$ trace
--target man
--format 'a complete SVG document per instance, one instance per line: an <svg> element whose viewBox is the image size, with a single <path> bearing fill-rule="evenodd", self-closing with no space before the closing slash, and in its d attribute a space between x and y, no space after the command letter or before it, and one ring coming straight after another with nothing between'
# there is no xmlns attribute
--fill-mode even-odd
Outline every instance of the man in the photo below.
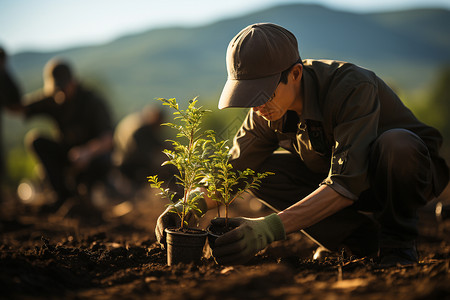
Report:
<svg viewBox="0 0 450 300"><path fill-rule="evenodd" d="M50 182L57 194L57 202L50 207L49 211L56 211L68 198L77 195L77 190L82 184L89 190L92 185L105 176L111 164L110 158L113 147L113 131L110 113L104 100L93 92L83 87L72 74L72 70L67 62L57 59L51 59L44 68L44 86L42 91L30 97L29 104L24 107L25 116L29 118L39 115L44 115L55 121L59 132L56 140L41 136L33 138L32 147L43 166Z"/></svg>
<svg viewBox="0 0 450 300"><path fill-rule="evenodd" d="M3 48L0 47L0 203L2 198L2 186L4 182L5 176L5 168L3 148L3 139L2 112L3 108L13 111L20 109L21 97L21 92L16 82L8 70L7 65L7 55Z"/></svg>
<svg viewBox="0 0 450 300"><path fill-rule="evenodd" d="M147 178L148 174L157 174L160 179L166 181L170 179L175 172L173 166L160 166L168 158L161 150L170 147L170 143L164 140L161 125L164 121L165 116L162 110L150 106L146 106L141 110L128 115L120 121L116 127L114 136L115 144L114 157L114 162L123 175L138 187L143 184L147 184Z"/></svg>
<svg viewBox="0 0 450 300"><path fill-rule="evenodd" d="M262 23L246 27L232 39L227 50L227 62L228 78L219 101L219 108L236 107L252 107L234 139L231 162L236 169L251 168L259 172L272 171L276 175L265 178L260 189L252 192L278 213L261 218L234 218L229 222L238 227L217 239L213 253L218 261L225 264L244 263L273 241L284 239L287 234L302 230L321 246L335 252L344 247L357 256L379 256L381 264L385 266L415 264L418 260L415 244L417 233L417 209L444 189L449 180L448 167L438 152L443 139L438 131L419 122L387 85L372 72L342 61L300 60L296 38L291 32L275 24ZM162 240L160 228L173 216L166 211L160 218L157 227L157 235ZM203 207L211 208L215 205L207 198ZM276 151L280 146L288 151L281 153ZM215 219L211 223L222 223L223 219Z"/></svg>

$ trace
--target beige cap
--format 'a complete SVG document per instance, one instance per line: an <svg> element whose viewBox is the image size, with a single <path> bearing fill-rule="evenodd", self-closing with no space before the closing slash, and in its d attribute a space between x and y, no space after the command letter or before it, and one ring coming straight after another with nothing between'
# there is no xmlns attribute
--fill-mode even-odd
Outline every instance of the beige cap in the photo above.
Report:
<svg viewBox="0 0 450 300"><path fill-rule="evenodd" d="M279 82L281 73L297 62L300 58L298 50L297 40L293 34L284 28L278 25L269 23L258 23L246 27L235 36L228 45L226 59L228 77L220 98L218 107L221 109L229 107L254 107L262 105L270 99L274 92Z"/></svg>

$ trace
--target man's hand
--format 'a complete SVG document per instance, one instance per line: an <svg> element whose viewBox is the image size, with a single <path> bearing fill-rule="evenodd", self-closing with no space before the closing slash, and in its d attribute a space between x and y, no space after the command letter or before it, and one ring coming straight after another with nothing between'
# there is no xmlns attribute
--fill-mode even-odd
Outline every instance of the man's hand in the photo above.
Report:
<svg viewBox="0 0 450 300"><path fill-rule="evenodd" d="M176 213L172 210L175 208L171 205L158 217L156 226L155 231L156 238L158 242L162 247L163 249L166 243L166 235L164 230L167 228L174 227L180 227L181 223L181 220L177 213Z"/></svg>
<svg viewBox="0 0 450 300"><path fill-rule="evenodd" d="M68 154L68 158L72 163L75 169L79 171L87 168L90 163L94 158L99 156L110 152L113 148L113 136L111 132L107 132L97 138L94 138L82 145L73 147L69 150Z"/></svg>
<svg viewBox="0 0 450 300"><path fill-rule="evenodd" d="M88 148L86 147L77 146L70 149L68 153L68 157L71 162L72 163L74 168L78 171L85 170L89 164L92 159L92 155Z"/></svg>
<svg viewBox="0 0 450 300"><path fill-rule="evenodd" d="M181 219L177 212L181 213L183 206L181 202L171 205L158 217L156 226L155 231L155 235L157 240L164 249L166 242L166 236L165 229L173 227L181 227ZM185 221L187 222L189 227L197 226L198 220L207 210L207 205L205 200L203 197L199 197L195 200L198 211L191 210L187 213L185 217ZM192 193L190 197L193 197L195 193Z"/></svg>
<svg viewBox="0 0 450 300"><path fill-rule="evenodd" d="M215 246L213 250L213 255L219 264L242 264L248 262L258 252L264 248L273 241L285 239L286 235L283 225L278 215L274 213L268 216L261 218L230 218L228 221L229 226L236 228L220 237L215 242ZM210 221L214 225L225 225L225 218L218 218Z"/></svg>

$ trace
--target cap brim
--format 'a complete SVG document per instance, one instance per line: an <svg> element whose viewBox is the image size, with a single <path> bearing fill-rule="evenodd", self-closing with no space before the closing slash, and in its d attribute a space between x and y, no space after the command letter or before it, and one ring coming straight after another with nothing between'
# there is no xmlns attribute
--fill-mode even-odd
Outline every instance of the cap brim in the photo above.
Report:
<svg viewBox="0 0 450 300"><path fill-rule="evenodd" d="M219 100L218 108L221 109L231 107L256 107L264 104L270 99L275 91L280 79L281 73L277 73L277 74L261 78L255 79L238 80L234 79L228 79L226 82Z"/></svg>

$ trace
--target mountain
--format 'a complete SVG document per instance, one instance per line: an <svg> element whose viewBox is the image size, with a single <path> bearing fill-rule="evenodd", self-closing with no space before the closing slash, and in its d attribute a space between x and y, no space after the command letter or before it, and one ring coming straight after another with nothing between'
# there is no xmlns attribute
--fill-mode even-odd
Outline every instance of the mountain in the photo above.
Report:
<svg viewBox="0 0 450 300"><path fill-rule="evenodd" d="M48 53L26 52L11 56L11 68L26 92L42 86L42 69L48 59L55 56L67 58L72 62L80 79L101 88L109 100L117 119L152 102L155 97L175 97L181 100L186 100L198 95L214 107L226 79L225 54L228 43L234 35L247 25L258 22L272 22L284 26L297 36L302 58L324 58L350 61L373 70L395 87L410 92L424 87L432 81L436 70L444 64L450 63L450 10L424 9L378 13L360 14L333 10L319 5L298 4L277 6L241 17L219 21L205 26L160 28L125 36L106 44L95 46L74 48Z"/></svg>

